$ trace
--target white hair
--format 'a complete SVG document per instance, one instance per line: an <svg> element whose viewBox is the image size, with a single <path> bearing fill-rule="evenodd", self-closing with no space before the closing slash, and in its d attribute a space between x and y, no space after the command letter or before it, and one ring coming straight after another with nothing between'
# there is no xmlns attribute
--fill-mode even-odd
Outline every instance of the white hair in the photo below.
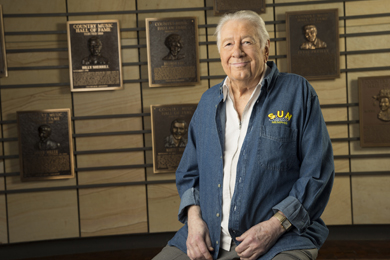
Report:
<svg viewBox="0 0 390 260"><path fill-rule="evenodd" d="M220 20L216 28L215 34L213 34L217 36L217 43L218 51L220 51L221 35L221 30L224 25L229 21L234 20L243 20L252 23L256 30L258 35L257 34L259 41L260 39L260 48L264 48L267 42L270 38L268 33L265 27L265 24L262 18L255 12L247 10L242 10L244 11L238 11L234 13L229 13L224 15Z"/></svg>

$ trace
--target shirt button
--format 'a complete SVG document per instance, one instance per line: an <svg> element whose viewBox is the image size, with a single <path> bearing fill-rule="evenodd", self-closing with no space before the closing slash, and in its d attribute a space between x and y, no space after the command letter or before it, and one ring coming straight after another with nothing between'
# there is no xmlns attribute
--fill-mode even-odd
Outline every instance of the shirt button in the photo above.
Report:
<svg viewBox="0 0 390 260"><path fill-rule="evenodd" d="M219 241L216 241L217 246L219 243Z"/></svg>
<svg viewBox="0 0 390 260"><path fill-rule="evenodd" d="M222 187L221 186L221 184L218 184L218 188Z"/></svg>
<svg viewBox="0 0 390 260"><path fill-rule="evenodd" d="M216 217L219 217L221 215L218 213L217 212Z"/></svg>

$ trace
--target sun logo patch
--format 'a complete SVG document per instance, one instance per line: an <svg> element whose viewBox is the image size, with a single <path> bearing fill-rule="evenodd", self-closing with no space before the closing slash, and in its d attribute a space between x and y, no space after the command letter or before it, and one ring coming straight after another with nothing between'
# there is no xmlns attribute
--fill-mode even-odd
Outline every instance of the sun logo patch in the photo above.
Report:
<svg viewBox="0 0 390 260"><path fill-rule="evenodd" d="M282 109L281 111L277 111L276 115L272 113L268 114L269 120L274 124L283 124L287 125L288 123L291 120L292 116L293 115L288 112L285 113Z"/></svg>

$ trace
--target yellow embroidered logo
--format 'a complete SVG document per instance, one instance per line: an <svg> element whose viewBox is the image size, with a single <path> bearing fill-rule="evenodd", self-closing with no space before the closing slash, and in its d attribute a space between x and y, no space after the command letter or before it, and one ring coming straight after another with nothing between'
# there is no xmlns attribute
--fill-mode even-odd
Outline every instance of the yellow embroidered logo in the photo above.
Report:
<svg viewBox="0 0 390 260"><path fill-rule="evenodd" d="M270 121L274 124L283 124L287 125L290 120L291 120L292 116L293 115L288 112L286 114L282 109L281 111L277 111L276 115L272 113L271 112L268 116Z"/></svg>

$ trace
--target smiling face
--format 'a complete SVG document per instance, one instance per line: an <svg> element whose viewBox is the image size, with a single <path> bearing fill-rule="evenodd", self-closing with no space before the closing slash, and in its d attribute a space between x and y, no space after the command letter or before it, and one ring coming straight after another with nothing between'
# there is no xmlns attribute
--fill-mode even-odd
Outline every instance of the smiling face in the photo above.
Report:
<svg viewBox="0 0 390 260"><path fill-rule="evenodd" d="M305 28L305 36L308 41L313 42L316 40L317 34L317 29L313 26L308 26L306 27Z"/></svg>
<svg viewBox="0 0 390 260"><path fill-rule="evenodd" d="M269 52L269 42L266 43L265 48L261 49L260 44L260 40L254 27L251 22L244 20L232 20L225 23L221 30L221 37L220 54L222 66L225 72L233 84L239 81L248 84L248 88L252 84L257 84L259 81L265 67L265 62L267 61Z"/></svg>
<svg viewBox="0 0 390 260"><path fill-rule="evenodd" d="M172 126L172 131L173 137L177 140L181 139L186 132L186 124L184 123L174 122L174 124Z"/></svg>

